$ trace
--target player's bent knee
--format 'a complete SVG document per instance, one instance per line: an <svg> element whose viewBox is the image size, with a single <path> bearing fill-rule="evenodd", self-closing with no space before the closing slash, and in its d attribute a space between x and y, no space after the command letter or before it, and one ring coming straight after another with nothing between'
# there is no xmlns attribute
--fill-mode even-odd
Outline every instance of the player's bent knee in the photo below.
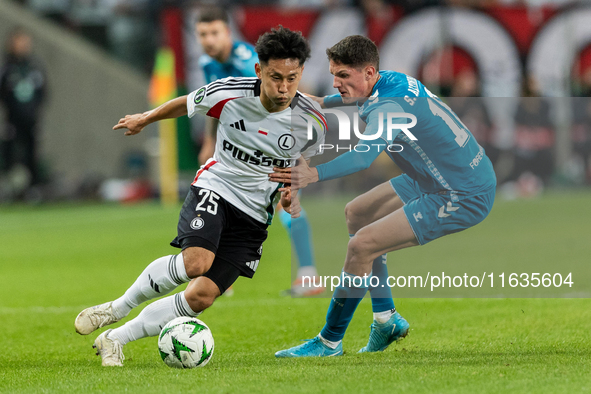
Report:
<svg viewBox="0 0 591 394"><path fill-rule="evenodd" d="M185 267L186 273L189 278L195 278L203 275L210 269L212 264L215 257L214 253L206 249L198 247L191 247L186 249L182 251Z"/></svg>
<svg viewBox="0 0 591 394"><path fill-rule="evenodd" d="M368 220L361 208L356 202L356 200L353 200L346 205L345 210L345 214L347 226L351 234L355 233L361 228L368 224Z"/></svg>
<svg viewBox="0 0 591 394"><path fill-rule="evenodd" d="M210 294L204 295L206 294L201 294L197 300L200 306L198 309L202 311L212 306L215 301L216 297Z"/></svg>
<svg viewBox="0 0 591 394"><path fill-rule="evenodd" d="M188 303L192 310L196 312L200 312L212 306L216 298L210 294L196 293L198 294L193 293L188 295L185 293Z"/></svg>
<svg viewBox="0 0 591 394"><path fill-rule="evenodd" d="M372 256L372 252L365 241L364 237L360 237L357 235L349 240L347 252L347 257L345 263L344 270L350 274L359 275L368 274L371 270L371 265L373 260Z"/></svg>
<svg viewBox="0 0 591 394"><path fill-rule="evenodd" d="M348 245L348 256L351 258L364 258L372 253L371 246L369 240L363 234L358 234L351 238Z"/></svg>
<svg viewBox="0 0 591 394"><path fill-rule="evenodd" d="M202 277L191 281L185 292L185 296L189 305L193 311L198 312L202 311L210 307L214 303L216 298L221 294L218 286L208 278Z"/></svg>

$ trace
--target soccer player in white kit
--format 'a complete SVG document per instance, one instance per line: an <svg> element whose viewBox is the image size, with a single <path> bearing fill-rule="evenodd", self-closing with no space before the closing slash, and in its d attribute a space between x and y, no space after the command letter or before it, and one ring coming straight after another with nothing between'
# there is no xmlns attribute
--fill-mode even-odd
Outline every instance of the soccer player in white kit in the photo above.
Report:
<svg viewBox="0 0 591 394"><path fill-rule="evenodd" d="M102 358L102 366L122 366L123 356L122 348L126 343L145 337L158 335L165 324L177 317L198 315L212 304L239 276L252 277L258 267L267 233L266 229L273 217L275 207L280 196L283 207L289 210L292 197L288 187L268 179L274 167L288 167L301 155L307 160L317 152L326 132L324 119L312 122L317 138L311 145L303 131L300 139L296 130L306 130L306 124L294 124L293 118L306 123L306 117L318 118L320 107L297 92L305 61L310 55L309 45L301 33L280 27L260 36L256 46L260 61L256 66L257 78L228 78L213 82L185 96L174 99L151 111L123 117L113 129L127 129L125 135L136 135L148 124L164 119L199 113L219 120L218 134L214 156L199 169L181 211L178 226L178 235L170 244L183 249L181 254L161 257L150 264L140 275L132 286L118 299L83 310L75 320L76 331L83 335L124 318L132 309L145 301L165 295L183 283L190 282L186 290L148 305L136 318L113 330L107 330L97 337L93 345Z"/></svg>

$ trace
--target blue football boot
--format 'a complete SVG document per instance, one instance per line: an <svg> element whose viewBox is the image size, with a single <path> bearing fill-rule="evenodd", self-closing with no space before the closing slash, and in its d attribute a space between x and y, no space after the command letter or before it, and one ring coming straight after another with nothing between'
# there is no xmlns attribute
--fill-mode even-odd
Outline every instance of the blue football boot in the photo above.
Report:
<svg viewBox="0 0 591 394"><path fill-rule="evenodd" d="M322 342L318 336L301 345L276 352L275 355L278 358L312 357L327 357L343 355L342 342L334 349L330 348Z"/></svg>
<svg viewBox="0 0 591 394"><path fill-rule="evenodd" d="M409 323L397 312L395 312L386 323L377 323L375 320L371 326L371 330L367 346L360 349L359 353L368 352L376 352L385 350L390 344L407 336L409 329Z"/></svg>

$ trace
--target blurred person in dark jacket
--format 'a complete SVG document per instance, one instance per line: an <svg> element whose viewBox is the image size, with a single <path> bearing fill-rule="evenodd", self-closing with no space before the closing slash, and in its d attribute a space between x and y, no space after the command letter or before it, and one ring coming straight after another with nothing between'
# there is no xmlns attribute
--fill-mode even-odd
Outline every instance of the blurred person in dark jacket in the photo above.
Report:
<svg viewBox="0 0 591 394"><path fill-rule="evenodd" d="M522 174L529 173L540 178L544 185L547 185L554 171L554 155L553 151L555 139L555 132L552 120L550 116L550 103L545 99L540 97L537 82L530 76L524 82L523 95L518 106L515 116L515 161L512 179L518 179Z"/></svg>
<svg viewBox="0 0 591 394"><path fill-rule="evenodd" d="M583 165L585 181L588 185L591 185L591 68L589 68L580 76L578 97L573 98L573 117L572 140L574 153L580 157Z"/></svg>
<svg viewBox="0 0 591 394"><path fill-rule="evenodd" d="M28 185L34 185L39 182L37 158L37 125L46 93L46 79L44 71L39 63L32 55L32 38L23 28L17 28L9 37L3 66L0 70L0 103L5 111L6 124L4 130L0 130L1 155L3 172L8 173L16 166L20 164L28 170Z"/></svg>

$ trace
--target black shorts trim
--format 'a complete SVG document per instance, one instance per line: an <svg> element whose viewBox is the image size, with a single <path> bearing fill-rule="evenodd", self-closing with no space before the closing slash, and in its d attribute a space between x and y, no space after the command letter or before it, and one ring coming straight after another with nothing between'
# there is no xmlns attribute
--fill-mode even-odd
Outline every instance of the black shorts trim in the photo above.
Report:
<svg viewBox="0 0 591 394"><path fill-rule="evenodd" d="M190 247L200 247L208 250L216 254L218 249L216 245L204 238L197 236L189 236L181 238L180 240L178 236L169 244L172 246L184 250Z"/></svg>

